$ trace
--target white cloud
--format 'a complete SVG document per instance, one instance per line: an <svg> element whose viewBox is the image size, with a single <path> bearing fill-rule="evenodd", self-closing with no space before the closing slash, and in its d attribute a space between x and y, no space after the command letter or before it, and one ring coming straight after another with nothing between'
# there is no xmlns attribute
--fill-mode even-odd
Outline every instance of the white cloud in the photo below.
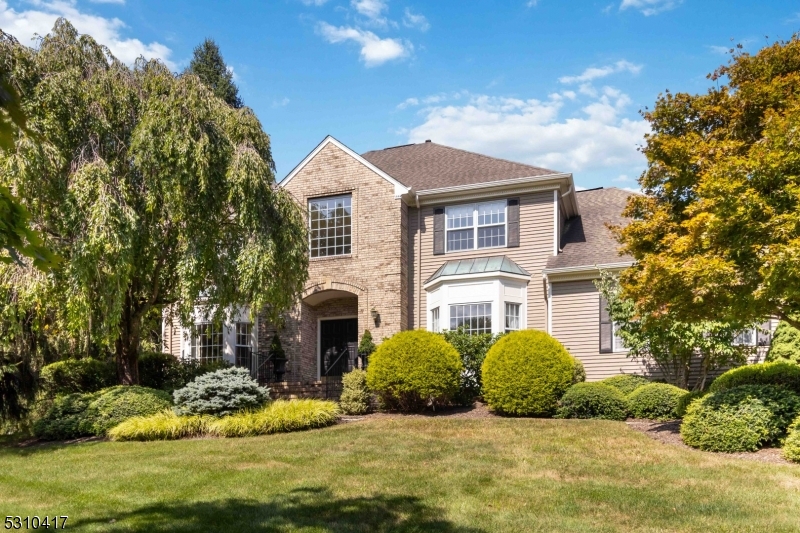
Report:
<svg viewBox="0 0 800 533"><path fill-rule="evenodd" d="M611 181L620 183L625 182L630 182L631 180L632 179L627 176L628 175L622 174L616 178L615 178Z"/></svg>
<svg viewBox="0 0 800 533"><path fill-rule="evenodd" d="M397 108L401 110L410 107L418 106L419 104L419 99L414 97L410 97L412 98L407 98L407 99L396 106Z"/></svg>
<svg viewBox="0 0 800 533"><path fill-rule="evenodd" d="M725 46L721 46L709 45L708 47L713 53L721 55L725 55L728 54L731 49L731 47Z"/></svg>
<svg viewBox="0 0 800 533"><path fill-rule="evenodd" d="M125 4L125 0L88 0L92 3L109 4Z"/></svg>
<svg viewBox="0 0 800 533"><path fill-rule="evenodd" d="M683 0L622 0L620 6L620 10L625 10L629 8L633 8L638 10L646 16L651 16L674 8L681 4Z"/></svg>
<svg viewBox="0 0 800 533"><path fill-rule="evenodd" d="M637 150L650 126L642 119L632 120L623 116L631 102L629 96L616 89L605 86L598 96L571 114L564 113L563 107L567 101L563 95L555 94L545 100L473 95L463 105L442 105L429 108L425 112L423 122L408 132L408 142L414 143L433 138L440 143L562 171L582 172L615 169L635 170L645 165L643 155Z"/></svg>
<svg viewBox="0 0 800 533"><path fill-rule="evenodd" d="M534 7L537 6L538 2L538 0L529 0L526 2L526 6L530 8L530 7Z"/></svg>
<svg viewBox="0 0 800 533"><path fill-rule="evenodd" d="M370 26L374 26L384 28L388 26L390 22L387 18L383 16L384 11L388 11L388 0L351 0L351 6L362 16L366 17L366 20L362 22ZM391 22L392 26L397 26L396 22Z"/></svg>
<svg viewBox="0 0 800 533"><path fill-rule="evenodd" d="M413 51L413 47L410 43L390 38L380 38L372 32L353 27L337 27L321 21L317 27L317 31L329 42L335 44L350 41L355 42L361 46L360 54L362 59L367 67L378 66L388 61L408 56Z"/></svg>
<svg viewBox="0 0 800 533"><path fill-rule="evenodd" d="M613 74L627 71L633 74L638 74L641 70L643 66L634 64L625 60L620 60L613 64L600 67L591 67L584 70L580 75L574 76L566 76L558 78L560 82L566 84L586 82L605 77Z"/></svg>
<svg viewBox="0 0 800 533"><path fill-rule="evenodd" d="M406 27L414 28L418 28L419 30L424 32L430 29L430 25L425 16L421 14L415 14L407 7L404 12L403 23Z"/></svg>
<svg viewBox="0 0 800 533"><path fill-rule="evenodd" d="M135 38L125 38L120 35L126 24L118 18L107 18L82 12L76 6L75 0L38 0L32 3L35 9L17 11L10 7L6 1L0 0L0 28L14 36L24 44L28 44L35 34L43 36L49 33L59 17L65 17L80 33L90 35L98 42L107 46L116 57L125 63L130 65L140 56L150 59L155 58L162 60L170 69L175 69L175 65L170 59L172 52L167 46L157 42L146 44Z"/></svg>

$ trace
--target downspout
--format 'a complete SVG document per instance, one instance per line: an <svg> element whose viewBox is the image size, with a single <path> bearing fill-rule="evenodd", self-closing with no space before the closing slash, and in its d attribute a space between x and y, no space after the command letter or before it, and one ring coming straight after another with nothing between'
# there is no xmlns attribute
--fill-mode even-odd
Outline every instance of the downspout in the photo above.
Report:
<svg viewBox="0 0 800 533"><path fill-rule="evenodd" d="M552 285L549 281L547 274L543 274L543 286L546 302L546 332L550 335L552 335Z"/></svg>
<svg viewBox="0 0 800 533"><path fill-rule="evenodd" d="M418 287L417 294L417 306L416 329L420 329L421 323L421 294L422 290L421 273L421 254L422 250L421 233L421 212L419 198L419 194L418 191L415 195L417 214L417 233L419 240L419 245L417 251L417 283Z"/></svg>

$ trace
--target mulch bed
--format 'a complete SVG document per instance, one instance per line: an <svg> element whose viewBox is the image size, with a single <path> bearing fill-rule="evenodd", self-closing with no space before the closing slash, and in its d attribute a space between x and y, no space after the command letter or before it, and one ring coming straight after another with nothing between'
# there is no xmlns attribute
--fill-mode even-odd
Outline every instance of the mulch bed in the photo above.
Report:
<svg viewBox="0 0 800 533"><path fill-rule="evenodd" d="M654 439L666 444L674 445L689 449L694 449L683 443L680 434L680 421L658 422L648 420L634 419L629 419L626 423L630 428L643 433ZM724 454L725 456L776 464L795 464L783 458L781 449L777 448L763 448L755 452L742 452L738 453ZM706 453L711 453L715 455L720 455L716 452L703 452Z"/></svg>

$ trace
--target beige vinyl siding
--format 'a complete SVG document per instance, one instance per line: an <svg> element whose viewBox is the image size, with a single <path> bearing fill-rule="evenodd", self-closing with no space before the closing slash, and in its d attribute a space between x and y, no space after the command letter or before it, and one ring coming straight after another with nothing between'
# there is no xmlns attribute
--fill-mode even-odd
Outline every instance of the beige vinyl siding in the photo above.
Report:
<svg viewBox="0 0 800 533"><path fill-rule="evenodd" d="M552 335L562 343L572 355L581 360L587 373L587 381L595 381L614 375L625 373L645 373L645 367L637 361L627 358L626 353L599 353L599 293L591 280L552 283Z"/></svg>
<svg viewBox="0 0 800 533"><path fill-rule="evenodd" d="M162 339L164 352L169 353L174 356L180 358L181 354L182 328L177 317L171 321L163 320L163 334Z"/></svg>
<svg viewBox="0 0 800 533"><path fill-rule="evenodd" d="M532 275L528 287L527 328L544 330L546 326L546 309L544 289L541 274L549 257L553 255L554 223L553 191L544 191L535 193L509 196L520 198L520 246L515 248L492 248L433 255L433 207L456 205L470 202L441 203L434 206L421 207L421 232L417 234L418 218L418 208L410 208L408 214L409 242L411 246L408 256L409 266L409 298L408 303L410 328L426 328L425 292L421 285L446 261L499 255L505 255L517 263Z"/></svg>

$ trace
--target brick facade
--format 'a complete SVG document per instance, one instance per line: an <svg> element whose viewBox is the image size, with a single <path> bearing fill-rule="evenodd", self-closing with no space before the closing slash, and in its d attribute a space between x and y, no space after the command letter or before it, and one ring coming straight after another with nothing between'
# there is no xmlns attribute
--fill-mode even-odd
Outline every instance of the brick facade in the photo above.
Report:
<svg viewBox="0 0 800 533"><path fill-rule="evenodd" d="M317 379L318 365L318 319L328 317L358 316L359 339L365 329L370 330L376 343L408 327L408 288L407 241L408 208L400 199L395 197L393 185L333 144L327 144L285 187L306 210L309 199L346 194L351 194L352 222L352 249L349 255L310 259L308 281L302 301L285 317L284 326L280 333L281 341L289 359L287 381L308 383ZM259 329L259 346L268 346L270 336L275 330L274 326L261 322ZM372 315L373 309L380 315L377 324Z"/></svg>

